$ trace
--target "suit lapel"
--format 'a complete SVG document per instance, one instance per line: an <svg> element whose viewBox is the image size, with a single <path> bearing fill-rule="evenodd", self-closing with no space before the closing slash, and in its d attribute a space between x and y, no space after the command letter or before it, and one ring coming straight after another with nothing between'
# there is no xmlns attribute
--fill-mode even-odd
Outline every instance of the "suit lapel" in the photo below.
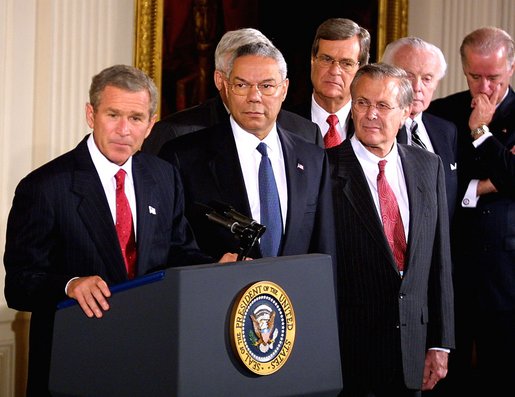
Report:
<svg viewBox="0 0 515 397"><path fill-rule="evenodd" d="M77 210L89 233L89 236L92 240L97 248L99 256L103 259L105 270L110 276L111 280L123 280L127 278L126 270L119 247L119 243L112 217L103 188L91 158L87 149L86 140L83 140L77 148L75 155L77 168L74 174L74 179L72 185L72 191L83 198Z"/></svg>
<svg viewBox="0 0 515 397"><path fill-rule="evenodd" d="M409 148L399 145L399 154L401 157L403 170L405 178L407 191L409 200L409 211L410 215L409 228L409 234L407 244L407 252L406 271L408 271L410 263L412 263L415 250L415 245L424 237L421 235L422 227L421 229L422 222L421 221L424 217L425 208L427 207L426 198L429 195L427 191L428 187L427 181L424 177L425 173L419 171L426 167L424 162Z"/></svg>
<svg viewBox="0 0 515 397"><path fill-rule="evenodd" d="M450 145L449 139L445 138L444 131L441 131L439 126L434 122L434 116L423 113L422 116L422 121L430 139L432 145L435 153L439 154L443 162L445 167L450 167L450 160L452 157L452 147L448 146Z"/></svg>
<svg viewBox="0 0 515 397"><path fill-rule="evenodd" d="M295 244L295 241L292 240L301 226L303 217L297 214L302 214L307 206L307 196L306 191L308 182L305 173L304 167L305 163L301 155L297 153L295 143L291 138L288 133L278 127L278 131L281 142L284 157L288 196L288 206L285 233L282 246L282 250L289 244Z"/></svg>
<svg viewBox="0 0 515 397"><path fill-rule="evenodd" d="M364 174L357 158L351 146L350 140L346 139L343 143L338 160L336 173L338 178L342 178L343 193L355 211L359 215L358 219L362 221L363 226L368 232L373 240L382 250L386 258L391 262L392 266L397 272L397 267L385 236L381 222Z"/></svg>
<svg viewBox="0 0 515 397"><path fill-rule="evenodd" d="M137 226L138 230L137 237L137 243L138 261L137 266L138 274L144 274L149 270L145 267L149 262L150 250L152 246L152 238L155 234L159 215L159 202L156 190L156 182L149 171L138 157L138 155L134 155L132 164L137 206L137 215L138 219Z"/></svg>
<svg viewBox="0 0 515 397"><path fill-rule="evenodd" d="M405 125L401 125L403 126L399 129L396 139L398 143L406 144L408 143L407 130L406 126Z"/></svg>
<svg viewBox="0 0 515 397"><path fill-rule="evenodd" d="M252 217L248 198L245 186L236 146L229 121L228 120L212 130L207 138L209 147L207 156L208 166L223 202L231 203L237 210L250 217Z"/></svg>

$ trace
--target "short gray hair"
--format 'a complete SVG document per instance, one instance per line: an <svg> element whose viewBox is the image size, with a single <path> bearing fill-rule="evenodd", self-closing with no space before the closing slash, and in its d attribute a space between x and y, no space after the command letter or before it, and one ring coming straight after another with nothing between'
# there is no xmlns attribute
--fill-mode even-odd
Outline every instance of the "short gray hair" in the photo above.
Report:
<svg viewBox="0 0 515 397"><path fill-rule="evenodd" d="M261 57L270 58L276 61L278 65L282 81L287 78L287 65L283 55L275 46L271 45L261 42L255 42L253 43L247 44L239 47L233 54L228 64L229 68L227 75L229 76L232 72L235 60L240 57L249 55L253 55Z"/></svg>
<svg viewBox="0 0 515 397"><path fill-rule="evenodd" d="M355 88L358 82L363 76L367 76L374 80L383 80L386 78L392 78L396 80L399 88L399 92L396 99L400 107L403 108L412 104L413 100L413 91L411 83L406 72L401 68L385 63L374 63L363 66L359 69L354 77L350 87L351 95L354 99L355 95Z"/></svg>
<svg viewBox="0 0 515 397"><path fill-rule="evenodd" d="M149 93L150 100L149 113L150 118L157 112L158 92L156 85L150 77L141 70L129 65L114 65L103 70L92 78L89 94L89 100L94 110L97 110L100 104L102 93L107 86L112 86L124 90L132 92L139 92L145 90Z"/></svg>
<svg viewBox="0 0 515 397"><path fill-rule="evenodd" d="M394 65L394 60L395 56L400 49L406 47L425 50L432 53L437 58L439 67L438 71L435 71L435 76L439 81L444 77L447 69L447 64L444 56L441 50L435 45L425 41L418 37L409 36L401 38L389 43L386 47L382 58L382 62Z"/></svg>
<svg viewBox="0 0 515 397"><path fill-rule="evenodd" d="M220 40L215 50L214 56L215 64L215 69L228 75L229 61L229 56L232 55L237 48L244 45L256 42L262 42L272 46L272 43L263 33L256 29L252 28L242 28L235 30L229 31L224 34Z"/></svg>

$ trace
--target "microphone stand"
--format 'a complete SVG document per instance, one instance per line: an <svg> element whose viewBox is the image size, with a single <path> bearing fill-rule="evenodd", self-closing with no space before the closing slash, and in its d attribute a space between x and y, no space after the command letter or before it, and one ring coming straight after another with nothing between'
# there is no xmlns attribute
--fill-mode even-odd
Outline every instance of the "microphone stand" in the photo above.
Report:
<svg viewBox="0 0 515 397"><path fill-rule="evenodd" d="M257 223L253 223L244 228L238 235L240 242L239 252L237 259L238 261L245 260L249 253L252 248L265 231L266 227L263 225Z"/></svg>
<svg viewBox="0 0 515 397"><path fill-rule="evenodd" d="M217 206L223 214L208 206L201 204L196 204L202 209L209 220L222 226L231 231L240 242L239 247L237 260L240 261L245 260L251 250L266 230L266 226L260 224L250 218L248 218L237 212L231 207L221 208L218 202Z"/></svg>

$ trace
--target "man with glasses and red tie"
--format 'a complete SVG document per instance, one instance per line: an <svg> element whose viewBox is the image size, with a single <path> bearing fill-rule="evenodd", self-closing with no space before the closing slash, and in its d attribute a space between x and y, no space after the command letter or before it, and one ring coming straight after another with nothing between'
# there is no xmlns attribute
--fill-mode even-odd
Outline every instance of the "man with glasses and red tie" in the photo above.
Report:
<svg viewBox="0 0 515 397"><path fill-rule="evenodd" d="M311 100L292 106L290 110L316 123L320 127L326 148L336 146L345 139L351 136L354 130L350 116L351 102L350 85L356 72L360 66L367 64L369 59L370 35L368 31L351 20L343 18L329 18L318 27L312 46L311 55L311 80L313 87L313 92Z"/></svg>
<svg viewBox="0 0 515 397"><path fill-rule="evenodd" d="M413 92L406 71L386 64L370 64L359 69L350 87L352 95L352 116L355 128L354 135L336 147L327 149L331 170L337 246L337 283L340 324L340 340L344 386L342 397L397 397L420 396L422 390L432 389L438 381L446 376L449 350L454 348L454 321L448 215L443 165L439 156L417 147L397 144L396 136L399 129L409 115Z"/></svg>
<svg viewBox="0 0 515 397"><path fill-rule="evenodd" d="M225 251L237 252L238 242L229 230L210 222L202 211L198 211L197 203L208 205L215 200L226 203L242 214L266 226L267 230L256 247L248 255L253 258L314 253L334 254L334 243L333 208L331 198L327 159L324 149L299 137L298 133L285 128L277 122L277 117L288 92L287 66L283 56L277 48L265 43L252 43L240 47L231 55L227 77L223 81L230 117L217 125L172 139L162 147L159 156L175 164L179 170L185 188L186 214L201 249L216 258L221 256Z"/></svg>

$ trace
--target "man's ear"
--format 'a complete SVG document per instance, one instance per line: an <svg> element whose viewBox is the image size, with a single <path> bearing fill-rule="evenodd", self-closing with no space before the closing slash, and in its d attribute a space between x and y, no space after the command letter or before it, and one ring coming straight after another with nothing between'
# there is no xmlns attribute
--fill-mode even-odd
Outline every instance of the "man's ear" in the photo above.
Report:
<svg viewBox="0 0 515 397"><path fill-rule="evenodd" d="M289 80L287 77L283 83L282 83L284 87L283 90L283 101L285 100L287 95L289 84Z"/></svg>
<svg viewBox="0 0 515 397"><path fill-rule="evenodd" d="M149 125L145 135L145 140L149 135L154 125L157 120L157 114L155 114L155 115L151 117Z"/></svg>
<svg viewBox="0 0 515 397"><path fill-rule="evenodd" d="M92 105L90 104L92 103L86 103L85 108L85 114L87 123L90 128L93 129L94 123L94 110Z"/></svg>
<svg viewBox="0 0 515 397"><path fill-rule="evenodd" d="M223 89L223 82L225 79L224 75L221 71L215 70L214 73L214 81L215 85L219 91Z"/></svg>

